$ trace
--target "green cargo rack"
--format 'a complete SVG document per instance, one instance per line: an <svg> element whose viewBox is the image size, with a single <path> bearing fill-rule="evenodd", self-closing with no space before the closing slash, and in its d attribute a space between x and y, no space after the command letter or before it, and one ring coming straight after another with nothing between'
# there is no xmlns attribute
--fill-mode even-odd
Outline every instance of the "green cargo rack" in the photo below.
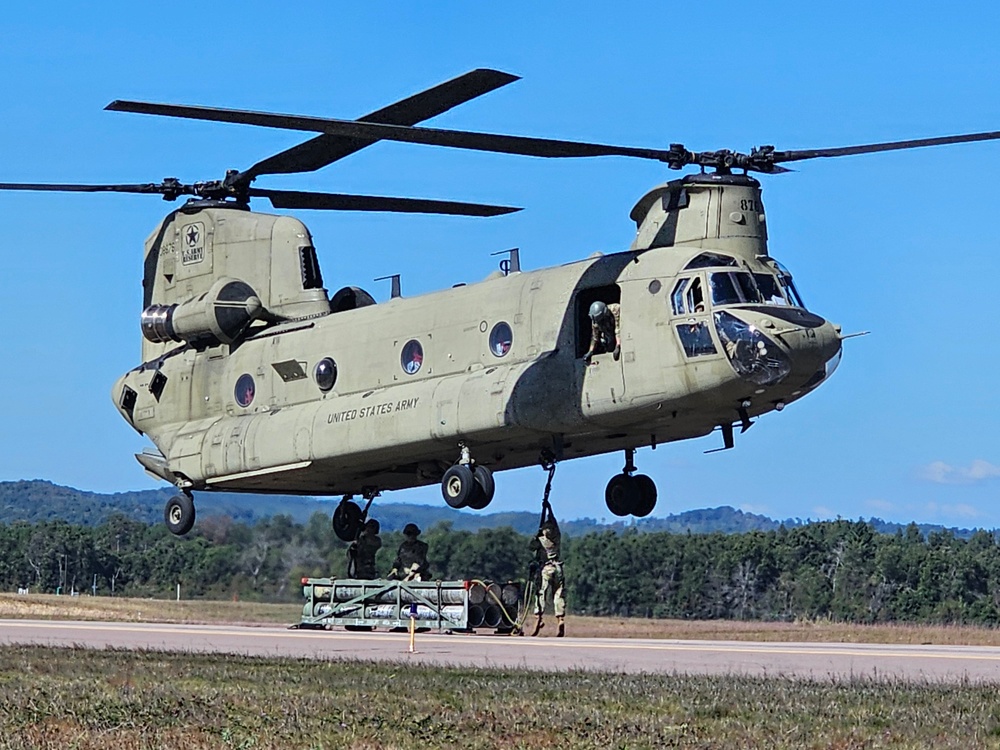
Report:
<svg viewBox="0 0 1000 750"><path fill-rule="evenodd" d="M342 626L348 629L385 629L408 628L412 619L416 628L469 632L481 627L501 632L510 632L518 620L522 599L522 585L518 582L503 584L476 581L410 581L321 578L302 578L303 592L306 600L299 627L315 629Z"/></svg>

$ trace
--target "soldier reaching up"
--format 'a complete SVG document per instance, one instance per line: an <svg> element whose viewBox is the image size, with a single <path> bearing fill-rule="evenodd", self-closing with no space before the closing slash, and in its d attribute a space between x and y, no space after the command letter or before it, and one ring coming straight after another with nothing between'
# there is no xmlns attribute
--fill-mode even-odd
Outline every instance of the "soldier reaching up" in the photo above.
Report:
<svg viewBox="0 0 1000 750"><path fill-rule="evenodd" d="M544 499L539 529L536 535L531 541L530 545L536 556L537 562L540 566L540 584L536 601L536 621L532 636L537 636L543 626L543 614L550 589L551 590L555 615L558 623L557 637L564 637L565 600L564 595L565 580L560 555L561 534L549 501Z"/></svg>
<svg viewBox="0 0 1000 750"><path fill-rule="evenodd" d="M351 544L348 550L349 562L349 575L359 579L377 579L378 575L375 562L376 554L383 544L379 535L380 525L376 519L369 519L365 524L356 541Z"/></svg>

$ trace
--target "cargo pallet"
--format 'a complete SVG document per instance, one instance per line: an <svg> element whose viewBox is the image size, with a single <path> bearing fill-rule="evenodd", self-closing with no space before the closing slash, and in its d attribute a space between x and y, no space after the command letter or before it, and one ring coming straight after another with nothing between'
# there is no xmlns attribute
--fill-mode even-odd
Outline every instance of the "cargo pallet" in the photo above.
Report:
<svg viewBox="0 0 1000 750"><path fill-rule="evenodd" d="M487 628L499 632L510 632L518 619L522 596L522 585L517 582L502 585L477 581L409 581L320 578L302 578L303 592L306 599L299 628L314 629L342 626L348 629L393 629L410 627L411 619L415 628L470 632L478 628Z"/></svg>

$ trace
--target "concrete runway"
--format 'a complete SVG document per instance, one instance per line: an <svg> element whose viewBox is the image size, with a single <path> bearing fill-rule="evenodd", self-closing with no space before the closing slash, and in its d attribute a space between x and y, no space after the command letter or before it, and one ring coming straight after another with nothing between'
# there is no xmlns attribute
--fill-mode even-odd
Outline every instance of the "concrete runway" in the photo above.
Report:
<svg viewBox="0 0 1000 750"><path fill-rule="evenodd" d="M632 673L726 674L799 677L824 680L857 677L941 682L974 681L1000 682L1000 648L989 647L655 640L646 639L542 638L426 633L416 635L416 653L408 652L408 633L291 630L277 627L15 620L0 620L0 645L35 644L60 647L117 648L189 652L207 652L276 657L300 657L325 660L371 660L469 667L516 667L550 670L580 669Z"/></svg>

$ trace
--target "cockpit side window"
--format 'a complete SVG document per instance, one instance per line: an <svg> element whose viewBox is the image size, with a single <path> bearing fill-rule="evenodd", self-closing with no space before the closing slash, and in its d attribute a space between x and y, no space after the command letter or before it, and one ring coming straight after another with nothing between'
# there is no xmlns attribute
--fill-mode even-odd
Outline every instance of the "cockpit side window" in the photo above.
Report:
<svg viewBox="0 0 1000 750"><path fill-rule="evenodd" d="M686 295L687 307L688 312L703 312L705 308L704 294L700 277L695 277L691 282Z"/></svg>
<svg viewBox="0 0 1000 750"><path fill-rule="evenodd" d="M690 358L716 354L717 350L705 318L701 315L701 319L691 317L676 325L675 329L686 356ZM699 315L705 313L706 309L703 287L702 276L698 275L693 277L680 279L675 285L671 297L671 305L675 315Z"/></svg>
<svg viewBox="0 0 1000 750"><path fill-rule="evenodd" d="M671 296L671 303L674 315L679 315L684 314L685 310L684 299L684 292L691 279L684 278L678 281Z"/></svg>
<svg viewBox="0 0 1000 750"><path fill-rule="evenodd" d="M715 355L717 351L710 331L704 320L693 320L676 326L677 332L685 353L687 357L693 357L709 355Z"/></svg>

